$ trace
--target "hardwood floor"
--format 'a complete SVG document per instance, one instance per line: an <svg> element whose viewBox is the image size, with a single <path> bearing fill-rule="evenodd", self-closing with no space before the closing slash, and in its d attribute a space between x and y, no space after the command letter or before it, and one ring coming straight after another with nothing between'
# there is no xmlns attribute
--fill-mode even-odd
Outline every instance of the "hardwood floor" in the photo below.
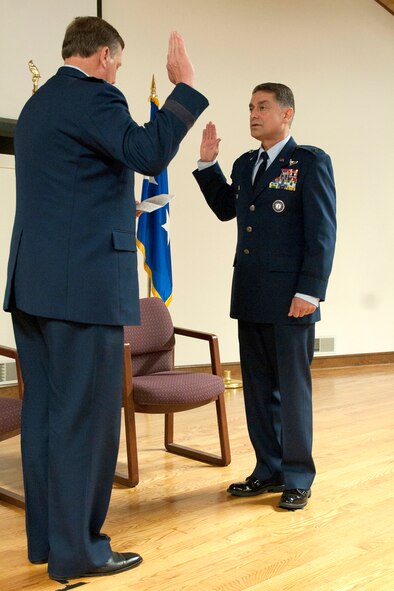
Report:
<svg viewBox="0 0 394 591"><path fill-rule="evenodd" d="M140 483L135 489L114 488L110 509L104 530L111 535L114 550L137 551L143 555L144 563L136 569L110 577L73 580L69 584L85 583L93 591L242 591L391 591L394 587L394 364L381 366L317 370L313 371L315 420L314 452L318 472L310 502L304 510L289 512L277 508L278 494L269 494L247 499L230 497L225 491L228 484L246 476L254 464L245 424L242 392L238 390L227 392L226 400L233 460L227 468L216 468L162 452L162 416L138 415ZM30 566L26 557L23 510L0 504L0 587L1 591L54 591L67 586L47 579L46 566ZM215 451L217 445L213 405L176 415L176 428L186 443L199 442ZM21 491L18 438L1 443L1 484ZM119 459L124 460L125 451L122 445Z"/></svg>

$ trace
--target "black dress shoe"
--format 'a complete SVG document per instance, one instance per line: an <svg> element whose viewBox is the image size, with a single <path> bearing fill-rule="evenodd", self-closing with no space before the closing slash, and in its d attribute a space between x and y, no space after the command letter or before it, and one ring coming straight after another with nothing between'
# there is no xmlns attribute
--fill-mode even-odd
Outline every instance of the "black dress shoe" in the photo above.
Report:
<svg viewBox="0 0 394 591"><path fill-rule="evenodd" d="M237 483L233 483L228 487L227 492L235 496L247 497L259 495L264 493L273 492L282 492L284 489L284 485L276 481L276 482L271 479L265 480L259 480L252 476L248 476L245 481Z"/></svg>
<svg viewBox="0 0 394 591"><path fill-rule="evenodd" d="M283 492L278 506L290 510L302 509L306 506L311 495L311 490L295 489L288 489Z"/></svg>
<svg viewBox="0 0 394 591"><path fill-rule="evenodd" d="M106 563L100 567L95 568L90 571L77 576L67 577L58 577L53 574L49 574L49 577L60 582L67 582L67 579L72 578L81 578L99 576L106 576L126 571L139 565L143 559L139 554L128 552L130 553L124 553L112 552L110 557Z"/></svg>

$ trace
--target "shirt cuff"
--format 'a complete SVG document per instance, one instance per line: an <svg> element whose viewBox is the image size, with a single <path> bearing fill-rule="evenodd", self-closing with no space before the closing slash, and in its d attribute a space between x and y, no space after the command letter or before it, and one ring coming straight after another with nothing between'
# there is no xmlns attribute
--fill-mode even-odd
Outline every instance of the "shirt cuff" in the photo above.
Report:
<svg viewBox="0 0 394 591"><path fill-rule="evenodd" d="M208 162L206 161L198 160L197 164L198 168L199 171L203 170L212 166L217 163L216 158L214 161Z"/></svg>
<svg viewBox="0 0 394 591"><path fill-rule="evenodd" d="M305 295L307 294L296 293L295 296L296 297L300 298L316 306L317 307L319 307L319 298L317 298L313 296Z"/></svg>

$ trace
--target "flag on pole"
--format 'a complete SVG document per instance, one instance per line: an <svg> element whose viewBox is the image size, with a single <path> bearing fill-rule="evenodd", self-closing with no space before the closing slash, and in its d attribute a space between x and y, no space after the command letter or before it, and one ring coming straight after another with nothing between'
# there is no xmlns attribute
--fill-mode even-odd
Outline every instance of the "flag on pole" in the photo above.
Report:
<svg viewBox="0 0 394 591"><path fill-rule="evenodd" d="M144 267L150 279L150 295L161 298L167 306L172 302L172 276L170 242L170 228L169 203L149 213L143 212L138 220L137 245L144 257ZM167 169L155 177L143 177L141 201L156 195L168 194L168 182ZM159 103L156 93L155 81L153 76L152 81L150 100L150 120L153 120L159 108Z"/></svg>

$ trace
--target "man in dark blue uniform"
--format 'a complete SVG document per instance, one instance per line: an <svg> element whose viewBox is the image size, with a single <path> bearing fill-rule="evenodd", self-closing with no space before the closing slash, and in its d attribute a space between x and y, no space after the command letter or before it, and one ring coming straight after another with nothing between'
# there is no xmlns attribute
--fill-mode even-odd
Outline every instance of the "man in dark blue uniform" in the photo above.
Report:
<svg viewBox="0 0 394 591"><path fill-rule="evenodd" d="M111 25L96 17L79 17L66 30L62 53L66 64L27 101L18 121L15 140L17 199L4 308L12 313L16 340L25 387L22 420L22 450L29 560L34 563L48 563L49 577L56 579L108 575L138 566L142 559L138 554L112 552L109 538L100 532L107 512L117 457L120 427L123 355L123 325L139 324L139 308L135 230L134 170L147 176L160 173L176 154L181 141L209 102L193 88L194 72L180 35L174 32L170 37L167 67L169 78L175 87L154 120L141 127L131 118L125 96L113 86L122 60L123 40Z"/></svg>
<svg viewBox="0 0 394 591"><path fill-rule="evenodd" d="M311 494L311 486L315 476L315 468L312 456L312 396L310 366L314 350L314 325L320 318L320 302L324 300L333 259L336 233L335 192L332 166L329 156L317 147L297 145L289 133L295 109L293 92L283 84L265 83L254 88L249 106L251 135L261 143L260 149L243 154L234 164L231 176L232 183L228 184L216 160L219 142L214 124L209 123L204 130L198 169L194 174L208 204L221 221L237 218L238 239L235 257L231 304L231 316L238 319L240 354L248 429L256 456L256 464L251 474L244 481L231 484L227 491L234 496L253 496L268 492L283 492L278 506L291 510L305 507Z"/></svg>

